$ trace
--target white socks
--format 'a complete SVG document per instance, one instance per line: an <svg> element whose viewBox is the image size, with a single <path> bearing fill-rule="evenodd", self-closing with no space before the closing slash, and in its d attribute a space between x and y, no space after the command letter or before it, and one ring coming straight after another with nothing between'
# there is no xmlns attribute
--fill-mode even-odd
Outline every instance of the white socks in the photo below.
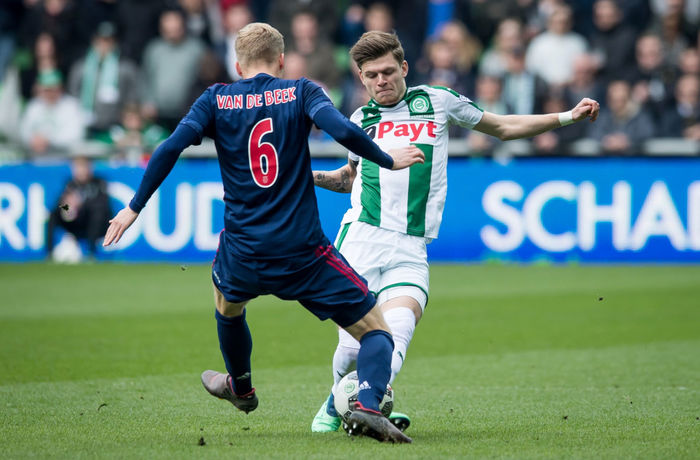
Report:
<svg viewBox="0 0 700 460"><path fill-rule="evenodd" d="M412 310L406 307L397 307L384 312L384 317L392 332L394 343L394 349L392 357L391 370L391 375L389 383L393 383L396 376L399 372L405 359L408 346L412 338L416 324L416 318Z"/></svg>
<svg viewBox="0 0 700 460"><path fill-rule="evenodd" d="M360 344L351 335L341 328L339 330L339 341L333 359L333 367L334 387L342 378L342 377L356 369L356 362L360 347Z"/></svg>
<svg viewBox="0 0 700 460"><path fill-rule="evenodd" d="M416 319L412 310L407 307L397 307L384 312L384 318L391 330L394 343L391 366L392 370L389 383L392 383L399 372L405 359L408 346L412 338L416 324ZM339 332L339 342L333 358L333 373L335 385L339 382L343 376L355 369L360 345L351 335L341 328Z"/></svg>

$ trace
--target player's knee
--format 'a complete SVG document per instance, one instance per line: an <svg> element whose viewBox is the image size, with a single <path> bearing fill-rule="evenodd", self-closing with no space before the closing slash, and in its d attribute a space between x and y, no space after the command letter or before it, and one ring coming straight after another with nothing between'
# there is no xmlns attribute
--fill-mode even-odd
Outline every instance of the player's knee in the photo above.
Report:
<svg viewBox="0 0 700 460"><path fill-rule="evenodd" d="M236 304L227 302L223 302L221 303L217 303L216 307L220 314L227 317L236 317L242 315L244 311L245 307L245 303Z"/></svg>
<svg viewBox="0 0 700 460"><path fill-rule="evenodd" d="M229 317L236 317L242 315L245 308L247 302L236 303L228 302L225 298L223 294L214 285L214 289L215 305L217 310L222 316Z"/></svg>
<svg viewBox="0 0 700 460"><path fill-rule="evenodd" d="M360 341L363 336L368 333L374 331L382 331L391 335L391 331L385 320L380 308L375 305L368 313L355 323L344 328L355 340Z"/></svg>
<svg viewBox="0 0 700 460"><path fill-rule="evenodd" d="M416 325L421 318L423 311L427 302L427 296L423 290L415 286L401 286L386 290L379 295L378 302L386 318L387 312L393 309L404 307L411 310L415 319Z"/></svg>

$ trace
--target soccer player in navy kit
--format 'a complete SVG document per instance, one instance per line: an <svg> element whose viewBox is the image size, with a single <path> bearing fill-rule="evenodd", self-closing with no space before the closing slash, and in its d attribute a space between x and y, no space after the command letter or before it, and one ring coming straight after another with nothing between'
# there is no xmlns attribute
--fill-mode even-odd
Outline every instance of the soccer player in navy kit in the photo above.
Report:
<svg viewBox="0 0 700 460"><path fill-rule="evenodd" d="M349 421L354 433L367 435L386 442L412 442L377 411L391 373L392 337L373 296L367 289L366 281L353 270L323 234L319 219L307 140L313 122L347 148L388 169L401 169L425 160L419 148L407 146L384 153L363 131L340 114L319 86L305 79L285 80L280 78L284 61L284 43L280 33L268 24L254 23L242 28L236 41L237 69L243 78L234 84L214 84L200 96L172 134L153 154L138 190L132 201L111 220L103 246L117 242L173 167L182 150L207 136L214 138L224 186L225 224L212 268L219 342L228 375L206 370L202 375L202 383L212 395L228 400L238 409L249 412L257 408L258 400L252 385L250 360L252 340L245 318L245 305L258 295L273 294L282 299L298 301L321 320L330 318L359 341L361 346L357 362L360 387L357 406Z"/></svg>

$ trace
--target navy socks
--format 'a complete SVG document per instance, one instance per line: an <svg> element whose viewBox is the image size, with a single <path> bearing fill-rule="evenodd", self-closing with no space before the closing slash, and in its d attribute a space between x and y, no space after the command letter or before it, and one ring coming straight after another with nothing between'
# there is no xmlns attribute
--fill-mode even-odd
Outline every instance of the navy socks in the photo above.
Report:
<svg viewBox="0 0 700 460"><path fill-rule="evenodd" d="M332 392L331 393L327 401L326 413L331 416L334 417L338 417L339 415L336 410L334 404L334 396Z"/></svg>
<svg viewBox="0 0 700 460"><path fill-rule="evenodd" d="M232 377L232 383L234 392L238 395L244 395L248 393L252 390L251 376L251 367L250 358L252 350L252 338L245 318L246 314L245 309L242 315L235 317L227 317L220 314L218 309L215 314L217 322L218 337L221 351L227 371Z"/></svg>
<svg viewBox="0 0 700 460"><path fill-rule="evenodd" d="M391 373L391 361L394 344L392 337L388 332L381 330L374 330L365 334L360 341L361 346L357 359L357 367L360 390L358 396L358 400L364 408L379 411L379 404L383 398Z"/></svg>

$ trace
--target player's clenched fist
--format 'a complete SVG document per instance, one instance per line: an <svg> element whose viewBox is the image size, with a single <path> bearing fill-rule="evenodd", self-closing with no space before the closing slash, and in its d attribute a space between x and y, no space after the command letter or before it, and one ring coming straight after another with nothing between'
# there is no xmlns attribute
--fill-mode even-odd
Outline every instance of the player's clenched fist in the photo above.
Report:
<svg viewBox="0 0 700 460"><path fill-rule="evenodd" d="M106 247L113 243L117 243L125 231L131 226L138 216L140 215L127 206L118 213L114 218L109 221L110 225L103 240L103 246Z"/></svg>
<svg viewBox="0 0 700 460"><path fill-rule="evenodd" d="M390 150L387 152L394 160L393 170L403 169L417 163L424 163L425 159L424 153L418 148L414 146L409 146Z"/></svg>
<svg viewBox="0 0 700 460"><path fill-rule="evenodd" d="M599 113L600 107L599 103L593 99L587 98L583 98L576 106L572 111L572 117L575 122L581 121L588 117L591 122L595 121Z"/></svg>

